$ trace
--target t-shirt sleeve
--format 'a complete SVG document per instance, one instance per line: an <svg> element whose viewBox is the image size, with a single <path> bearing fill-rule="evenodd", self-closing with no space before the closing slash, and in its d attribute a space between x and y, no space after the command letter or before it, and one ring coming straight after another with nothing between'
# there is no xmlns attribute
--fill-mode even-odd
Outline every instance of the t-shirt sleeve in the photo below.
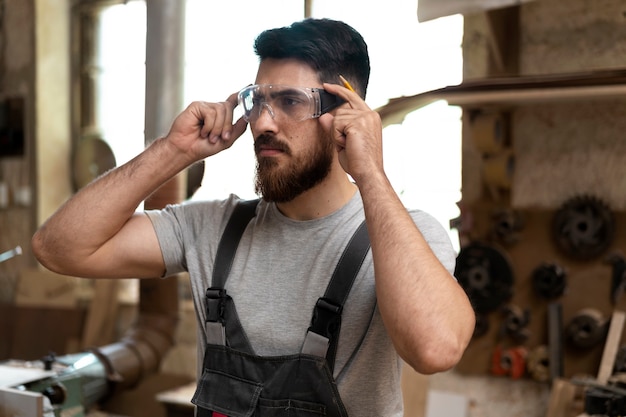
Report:
<svg viewBox="0 0 626 417"><path fill-rule="evenodd" d="M229 215L239 199L236 195L232 195L225 200L185 202L181 204L169 205L160 210L150 210L146 212L152 223L156 233L166 268L164 277L189 270L189 257L196 257L200 256L198 251L202 250L206 253L213 253L214 247L218 242Z"/></svg>
<svg viewBox="0 0 626 417"><path fill-rule="evenodd" d="M164 277L170 276L187 270L184 252L184 240L183 227L180 220L184 216L182 212L184 208L180 205L169 205L161 210L150 210L145 212L150 219L157 235L166 269Z"/></svg>

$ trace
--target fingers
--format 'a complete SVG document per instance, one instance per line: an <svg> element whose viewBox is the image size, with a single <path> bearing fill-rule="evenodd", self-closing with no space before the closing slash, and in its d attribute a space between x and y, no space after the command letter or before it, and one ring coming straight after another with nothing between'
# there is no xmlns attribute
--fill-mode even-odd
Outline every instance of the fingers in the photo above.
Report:
<svg viewBox="0 0 626 417"><path fill-rule="evenodd" d="M325 83L324 82L323 87L327 92L334 94L338 96L346 101L347 105L353 109L360 110L370 110L369 106L365 102L359 95L358 93L343 86L337 84Z"/></svg>
<svg viewBox="0 0 626 417"><path fill-rule="evenodd" d="M225 104L226 111L225 118L222 124L223 127L221 137L225 140L230 140L233 135L235 140L245 132L247 124L243 118L239 118L233 125L233 113L238 104L238 92L232 94L226 99Z"/></svg>
<svg viewBox="0 0 626 417"><path fill-rule="evenodd" d="M233 111L237 104L237 93L233 93L224 102L216 103L199 103L201 118L201 137L207 138L210 143L214 144L221 140L229 141L234 134L234 139L240 136L245 130L247 125L243 119L240 119L233 125Z"/></svg>
<svg viewBox="0 0 626 417"><path fill-rule="evenodd" d="M242 118L244 117L240 117L237 121L232 127L232 130L230 134L230 139L234 140L239 137L246 131L248 123Z"/></svg>
<svg viewBox="0 0 626 417"><path fill-rule="evenodd" d="M234 109L238 104L238 92L236 92L232 94L226 99L226 102L230 103L232 105L232 109Z"/></svg>
<svg viewBox="0 0 626 417"><path fill-rule="evenodd" d="M207 132L209 142L214 144L217 143L222 136L228 136L227 132L229 131L230 121L226 122L228 119L228 115L230 112L232 120L232 110L229 111L230 106L228 104L220 103L213 108L216 110L212 112L212 119L213 117L211 128L209 132ZM209 123L207 123L205 118L204 128L208 127Z"/></svg>

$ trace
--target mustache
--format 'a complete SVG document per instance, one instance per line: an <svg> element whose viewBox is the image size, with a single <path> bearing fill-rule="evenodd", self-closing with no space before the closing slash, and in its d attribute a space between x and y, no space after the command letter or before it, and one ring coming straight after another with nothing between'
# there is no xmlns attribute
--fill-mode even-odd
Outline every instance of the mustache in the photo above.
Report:
<svg viewBox="0 0 626 417"><path fill-rule="evenodd" d="M276 138L275 136L266 134L261 134L256 138L254 142L254 146L255 154L257 154L261 151L261 147L270 147L282 151L288 155L292 154L291 153L289 146L284 142Z"/></svg>

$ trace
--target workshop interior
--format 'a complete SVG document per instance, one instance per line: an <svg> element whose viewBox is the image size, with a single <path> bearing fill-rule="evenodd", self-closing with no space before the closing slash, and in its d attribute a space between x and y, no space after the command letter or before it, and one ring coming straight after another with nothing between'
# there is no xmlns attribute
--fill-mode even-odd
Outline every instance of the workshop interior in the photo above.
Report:
<svg viewBox="0 0 626 417"><path fill-rule="evenodd" d="M422 142L421 153L442 146L444 152L431 156L403 151L408 165L423 164L429 157L442 169L459 170L453 214L441 220L459 245L455 276L470 298L477 317L473 338L460 363L451 371L425 377L405 367L402 377L406 417L474 417L505 416L543 417L626 416L626 137L626 1L614 0L410 0L410 13L399 12L404 0L392 0L377 7L411 26L426 28L453 19L460 35L452 41L459 54L458 79L429 85L419 84L420 73L395 69L412 91L394 89L372 78L373 101L387 131L399 129L435 108L444 108L458 125L458 147L454 137L443 137L450 125L443 118L430 136L406 138ZM192 398L197 363L195 317L185 274L160 280L89 280L55 274L38 265L29 246L33 233L67 198L101 174L125 162L118 150L132 134L140 138L132 153L164 133L185 103L185 91L203 82L184 78L190 39L184 36L192 0L0 0L0 417L193 417ZM272 25L278 9L292 9L289 22L310 16L370 20L366 41L384 33L384 48L417 65L444 73L449 64L437 61L446 36L407 41L399 28L384 29L381 16L368 13L369 3L315 0L291 1L250 0L249 23L243 25L236 2L194 0L213 5L211 20L230 22L232 32L248 25L254 34ZM202 190L209 164L195 164L144 201L144 208L160 208L190 199ZM103 123L120 124L98 104L110 93L101 82L117 70L138 93L114 104L123 116L141 110L133 131L103 128ZM128 55L119 48L105 49L103 35L112 36L137 23L142 35L138 38L145 55ZM140 2L140 23L102 16L113 8L129 8ZM201 68L206 77L219 70L212 63ZM103 57L116 64L104 72ZM430 180L409 175L405 183ZM428 57L419 42L432 43ZM244 43L251 52L252 35ZM139 41L122 38L123 45Z"/></svg>

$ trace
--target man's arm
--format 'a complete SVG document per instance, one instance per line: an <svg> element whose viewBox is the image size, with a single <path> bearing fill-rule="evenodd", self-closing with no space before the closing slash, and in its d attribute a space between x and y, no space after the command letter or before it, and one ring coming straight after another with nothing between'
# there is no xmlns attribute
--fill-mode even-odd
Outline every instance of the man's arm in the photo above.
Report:
<svg viewBox="0 0 626 417"><path fill-rule="evenodd" d="M475 321L473 309L463 289L445 268L433 252L393 189L383 169L382 148L382 128L379 115L366 105L358 95L338 86L326 84L325 89L346 99L350 108L343 108L336 111L332 128L342 165L357 183L363 200L366 220L372 247L378 305L384 323L397 351L406 362L419 372L427 374L450 369L459 361L473 333Z"/></svg>
<svg viewBox="0 0 626 417"><path fill-rule="evenodd" d="M236 94L232 94L224 103L193 103L176 118L168 135L155 141L143 152L128 163L105 174L79 191L50 217L34 235L32 241L33 250L38 260L49 269L63 274L85 277L127 278L158 277L164 273L165 267L157 237L150 220L144 213L134 213L139 204L158 188L192 163L228 148L247 128L242 118L232 125L232 112L236 104Z"/></svg>

